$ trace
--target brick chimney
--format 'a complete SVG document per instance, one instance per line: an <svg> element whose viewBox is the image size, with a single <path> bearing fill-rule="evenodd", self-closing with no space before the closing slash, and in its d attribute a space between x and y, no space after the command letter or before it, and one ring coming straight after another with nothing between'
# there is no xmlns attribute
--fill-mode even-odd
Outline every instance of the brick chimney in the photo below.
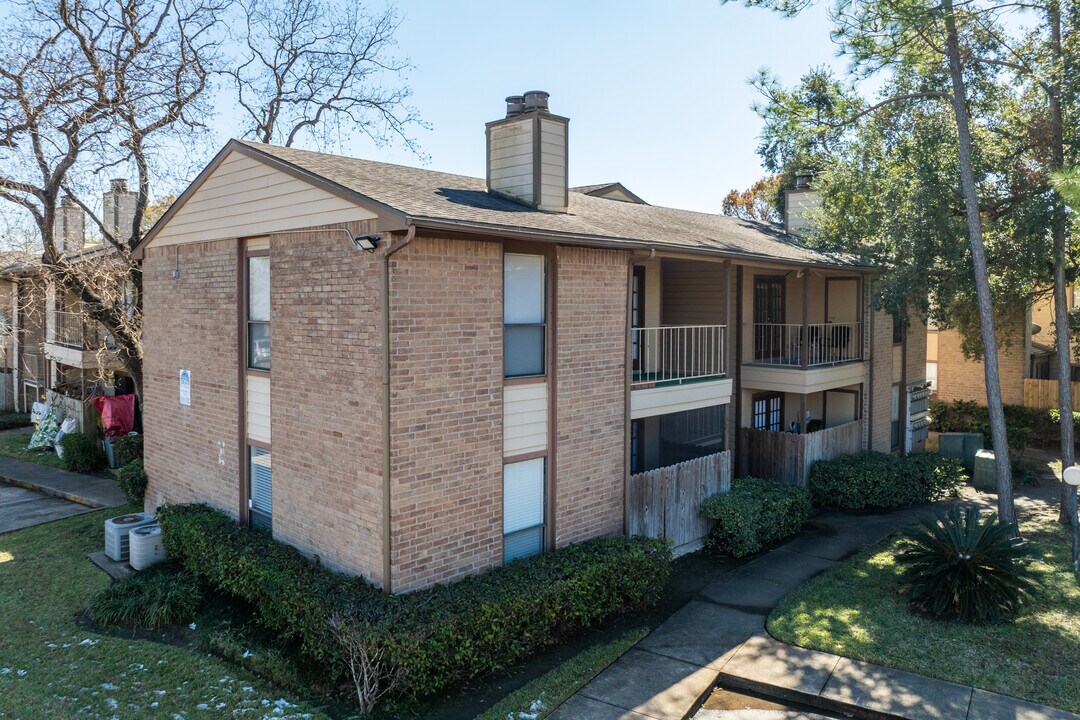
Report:
<svg viewBox="0 0 1080 720"><path fill-rule="evenodd" d="M54 219L54 242L59 253L80 251L85 244L85 213L72 197L65 195L61 200Z"/></svg>
<svg viewBox="0 0 1080 720"><path fill-rule="evenodd" d="M565 213L568 205L568 119L551 114L548 109L548 93L541 91L531 91L519 96L506 97L507 113L505 118L487 123L487 186L489 191L540 210Z"/></svg>
<svg viewBox="0 0 1080 720"><path fill-rule="evenodd" d="M113 179L110 184L110 189L103 194L103 212L102 221L109 232L122 241L130 236L135 212L137 193L127 190L127 181L123 179Z"/></svg>

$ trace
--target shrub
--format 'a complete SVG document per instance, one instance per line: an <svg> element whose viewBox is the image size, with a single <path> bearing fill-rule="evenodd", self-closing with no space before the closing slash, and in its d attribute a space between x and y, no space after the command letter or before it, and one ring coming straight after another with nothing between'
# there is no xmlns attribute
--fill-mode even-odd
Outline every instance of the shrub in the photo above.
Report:
<svg viewBox="0 0 1080 720"><path fill-rule="evenodd" d="M704 501L701 511L702 516L718 521L705 542L710 551L741 557L758 551L797 532L808 518L811 510L810 494L803 488L783 482L749 477L734 480L730 491L713 495Z"/></svg>
<svg viewBox="0 0 1080 720"><path fill-rule="evenodd" d="M892 508L933 501L956 494L967 478L962 465L955 460L933 453L916 454L905 456L875 452L865 452L828 461L818 461L811 467L810 488L814 505L848 511L854 511L870 508Z"/></svg>
<svg viewBox="0 0 1080 720"><path fill-rule="evenodd" d="M107 463L104 454L94 440L82 433L70 433L64 435L60 441L63 462L66 469L73 472L87 473L100 471L106 467Z"/></svg>
<svg viewBox="0 0 1080 720"><path fill-rule="evenodd" d="M168 553L215 588L250 603L260 624L283 640L293 642L308 661L318 664L332 685L348 682L349 654L341 642L341 618L347 618L401 679L397 694L413 696L434 692L456 681L512 666L530 653L613 616L655 604L669 574L670 549L667 541L641 538L596 539L515 562L482 575L402 596L387 596L365 580L332 572L304 558L298 551L236 524L222 513L202 505L163 506L158 512Z"/></svg>
<svg viewBox="0 0 1080 720"><path fill-rule="evenodd" d="M119 486L130 502L140 504L144 501L148 480L144 467L142 459L134 459L116 470L115 476Z"/></svg>
<svg viewBox="0 0 1080 720"><path fill-rule="evenodd" d="M963 512L954 508L930 521L925 521L905 534L910 542L896 555L903 570L901 590L917 610L934 615L969 622L1000 622L1013 613L1036 592L1037 586L1024 560L1028 553L1019 540L1014 537L1015 527L997 522L995 512L981 518L978 508L970 508Z"/></svg>
<svg viewBox="0 0 1080 720"><path fill-rule="evenodd" d="M198 578L193 574L171 563L153 567L111 584L89 600L89 612L95 623L102 626L122 624L153 628L189 622L196 615L203 603L203 595Z"/></svg>
<svg viewBox="0 0 1080 720"><path fill-rule="evenodd" d="M1060 443L1060 412L1056 409L1039 409L1018 405L1005 405L1004 410L1007 432L1010 442L1010 448L1013 452L1022 451L1027 444L1055 447ZM957 400L950 403L939 401L931 401L929 411L931 422L930 429L939 432L982 432L987 448L991 445L989 414L987 408L974 402ZM1080 412L1075 412L1074 420L1080 424Z"/></svg>
<svg viewBox="0 0 1080 720"><path fill-rule="evenodd" d="M29 414L13 412L0 412L0 431L28 427L32 425Z"/></svg>
<svg viewBox="0 0 1080 720"><path fill-rule="evenodd" d="M143 452L143 435L128 435L119 437L114 440L114 450L118 464L122 466L126 465L135 460L142 460L144 455Z"/></svg>

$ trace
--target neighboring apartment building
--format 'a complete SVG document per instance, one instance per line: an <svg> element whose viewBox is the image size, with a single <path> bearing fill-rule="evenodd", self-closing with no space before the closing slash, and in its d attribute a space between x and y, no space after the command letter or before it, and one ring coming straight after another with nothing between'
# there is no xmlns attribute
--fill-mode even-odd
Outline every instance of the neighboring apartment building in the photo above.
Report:
<svg viewBox="0 0 1080 720"><path fill-rule="evenodd" d="M1051 294L1045 292L1012 317L996 320L999 340L999 372L1002 401L1007 404L1025 405L1025 380L1056 380L1058 371L1054 332L1054 302ZM927 344L927 374L933 381L936 398L945 401L964 400L986 405L986 392L983 361L965 358L960 333L955 330L942 330L930 327ZM1069 311L1076 308L1076 291L1074 285L1066 289ZM1072 381L1080 380L1080 365L1074 356L1071 368Z"/></svg>
<svg viewBox="0 0 1080 720"><path fill-rule="evenodd" d="M42 272L40 255L20 253L6 258L0 271L0 297L7 322L4 337L5 361L0 398L11 409L28 412L35 401L43 400L51 389L57 391L57 401L67 404L69 417L76 417L83 431L93 431L86 420L93 412L82 401L95 393L116 394L133 392L133 386L112 351L112 339L104 329L87 318L75 294L59 292ZM75 263L94 263L110 251L102 244L86 244L85 212L69 197L63 197L53 228L58 251ZM124 180L113 180L102 198L103 219L115 227L129 227L134 217L134 192L128 190ZM103 368L111 378L107 382L102 379Z"/></svg>
<svg viewBox="0 0 1080 720"><path fill-rule="evenodd" d="M792 426L806 438L842 431L852 450L918 447L924 430L893 412L892 389L900 382L909 417L919 414L916 389L926 367L923 342L893 343L892 319L869 308L874 269L801 246L779 228L722 216L651 206L618 184L568 188L568 120L548 112L545 92L508 99L507 117L488 124L486 180L241 141L230 141L143 239L145 462L150 479L146 504L207 502L340 570L362 574L388 590L404 592L460 578L526 555L595 537L623 533L631 526L630 482L658 468L686 468L706 458L728 473L733 455L751 472L774 466L761 448L792 437Z"/></svg>

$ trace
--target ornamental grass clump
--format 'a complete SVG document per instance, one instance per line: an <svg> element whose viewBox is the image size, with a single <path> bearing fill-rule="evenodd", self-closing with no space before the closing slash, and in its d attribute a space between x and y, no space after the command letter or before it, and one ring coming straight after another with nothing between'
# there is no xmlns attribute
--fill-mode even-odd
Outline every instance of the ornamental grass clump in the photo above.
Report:
<svg viewBox="0 0 1080 720"><path fill-rule="evenodd" d="M1031 599L1038 589L1028 566L1029 553L1018 537L1015 526L999 523L995 512L982 517L977 508L961 509L953 508L944 513L938 513L934 521L925 521L906 533L907 542L896 558L903 569L901 590L915 610L935 616L967 622L999 623L1014 615L1023 603Z"/></svg>

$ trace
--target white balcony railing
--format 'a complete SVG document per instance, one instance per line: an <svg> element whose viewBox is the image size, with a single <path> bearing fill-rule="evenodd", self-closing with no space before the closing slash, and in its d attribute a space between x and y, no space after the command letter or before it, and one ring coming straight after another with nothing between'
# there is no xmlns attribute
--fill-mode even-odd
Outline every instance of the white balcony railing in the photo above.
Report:
<svg viewBox="0 0 1080 720"><path fill-rule="evenodd" d="M756 323L752 325L749 339L752 343L753 353L749 361L754 363L795 367L814 367L843 363L862 359L862 328L859 322L842 323L791 324L771 323Z"/></svg>
<svg viewBox="0 0 1080 720"><path fill-rule="evenodd" d="M693 325L644 328L633 328L631 336L633 369L632 388L652 387L661 384L678 384L698 380L725 376L725 341L726 325Z"/></svg>

